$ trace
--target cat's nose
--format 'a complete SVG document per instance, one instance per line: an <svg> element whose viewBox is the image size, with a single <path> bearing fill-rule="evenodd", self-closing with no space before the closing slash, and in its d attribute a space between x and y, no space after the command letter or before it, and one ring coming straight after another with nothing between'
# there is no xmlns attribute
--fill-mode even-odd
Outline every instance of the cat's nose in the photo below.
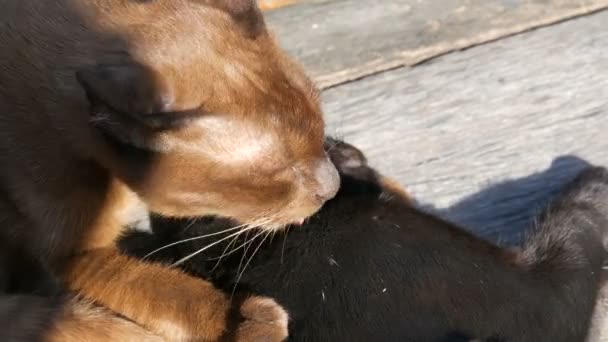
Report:
<svg viewBox="0 0 608 342"><path fill-rule="evenodd" d="M326 157L318 166L315 175L316 181L318 185L317 189L315 189L315 199L319 201L321 204L334 197L338 191L340 184L340 178L337 170L332 162Z"/></svg>

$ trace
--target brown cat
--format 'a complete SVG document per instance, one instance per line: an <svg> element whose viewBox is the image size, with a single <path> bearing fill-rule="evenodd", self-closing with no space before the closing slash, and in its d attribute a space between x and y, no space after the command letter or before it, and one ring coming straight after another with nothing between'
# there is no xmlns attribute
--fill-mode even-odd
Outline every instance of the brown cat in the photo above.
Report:
<svg viewBox="0 0 608 342"><path fill-rule="evenodd" d="M338 174L323 150L324 126L316 89L301 69L275 45L254 0L56 0L5 0L0 18L0 114L0 196L1 238L48 262L72 289L158 335L175 340L216 340L226 332L227 297L208 283L177 271L148 264L121 255L113 246L116 239L134 214L147 208L168 216L214 214L233 218L252 226L272 230L308 217L337 192ZM240 313L246 313L245 331L258 323L266 329L270 324L255 320L255 309L259 307L262 315L285 319L283 309L267 299L255 297L244 303ZM286 334L284 323L270 325L279 335Z"/></svg>

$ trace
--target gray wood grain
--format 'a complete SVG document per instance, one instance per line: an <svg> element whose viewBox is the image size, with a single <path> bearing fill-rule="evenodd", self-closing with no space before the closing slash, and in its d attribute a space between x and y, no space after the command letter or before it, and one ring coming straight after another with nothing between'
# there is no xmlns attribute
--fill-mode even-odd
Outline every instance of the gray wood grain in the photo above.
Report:
<svg viewBox="0 0 608 342"><path fill-rule="evenodd" d="M585 160L608 166L608 11L591 16L567 22L442 57L412 69L403 68L328 90L324 94L324 103L328 124L328 133L342 137L362 148L380 171L401 181L415 197L424 203L430 203L450 219L463 224L480 234L507 242L515 241L535 209L562 184L584 166Z"/></svg>
<svg viewBox="0 0 608 342"><path fill-rule="evenodd" d="M374 0L310 0L298 5L267 12L266 16L270 26L275 30L281 43L287 50L300 59L321 87L325 88L380 71L406 65L410 66L434 56L482 43L599 9L608 7L608 0L443 0L437 1L403 0L378 1Z"/></svg>

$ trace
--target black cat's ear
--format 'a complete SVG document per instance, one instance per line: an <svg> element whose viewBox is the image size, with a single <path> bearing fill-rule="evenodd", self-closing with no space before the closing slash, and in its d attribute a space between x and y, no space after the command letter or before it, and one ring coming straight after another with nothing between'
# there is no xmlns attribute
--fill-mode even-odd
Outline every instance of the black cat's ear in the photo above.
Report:
<svg viewBox="0 0 608 342"><path fill-rule="evenodd" d="M326 137L325 144L325 150L333 164L335 165L339 172L346 174L351 173L355 170L368 168L367 160L364 154L357 148L345 142L328 137Z"/></svg>
<svg viewBox="0 0 608 342"><path fill-rule="evenodd" d="M210 2L211 5L224 11L230 15L236 23L242 27L247 36L251 38L255 38L266 30L263 14L259 8L256 0L216 0Z"/></svg>

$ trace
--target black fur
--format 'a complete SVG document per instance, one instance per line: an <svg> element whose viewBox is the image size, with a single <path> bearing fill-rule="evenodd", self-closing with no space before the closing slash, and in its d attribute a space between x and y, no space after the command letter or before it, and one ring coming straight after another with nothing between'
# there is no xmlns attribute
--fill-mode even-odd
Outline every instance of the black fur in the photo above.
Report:
<svg viewBox="0 0 608 342"><path fill-rule="evenodd" d="M583 172L557 196L539 217L526 242L517 250L503 249L476 237L454 225L419 211L381 188L376 173L366 165L365 159L354 147L333 141L329 152L342 174L342 188L338 195L302 227L291 227L287 235L279 233L262 246L239 280L239 290L272 296L285 306L291 316L290 341L330 342L411 341L464 341L475 339L488 341L577 342L584 340L596 298L605 254L604 241L608 235L608 171L602 168L591 168ZM227 220L207 218L196 221L153 218L154 234L134 233L122 240L121 246L132 254L142 256L154 249L177 240L216 232L235 225ZM239 269L258 246L259 237L251 245L223 258L218 268L213 258L223 254L227 244L221 244L187 261L183 267L188 271L211 280L231 292ZM170 247L154 254L153 260L174 261L218 240L218 235ZM232 248L240 245L244 239L240 239Z"/></svg>

